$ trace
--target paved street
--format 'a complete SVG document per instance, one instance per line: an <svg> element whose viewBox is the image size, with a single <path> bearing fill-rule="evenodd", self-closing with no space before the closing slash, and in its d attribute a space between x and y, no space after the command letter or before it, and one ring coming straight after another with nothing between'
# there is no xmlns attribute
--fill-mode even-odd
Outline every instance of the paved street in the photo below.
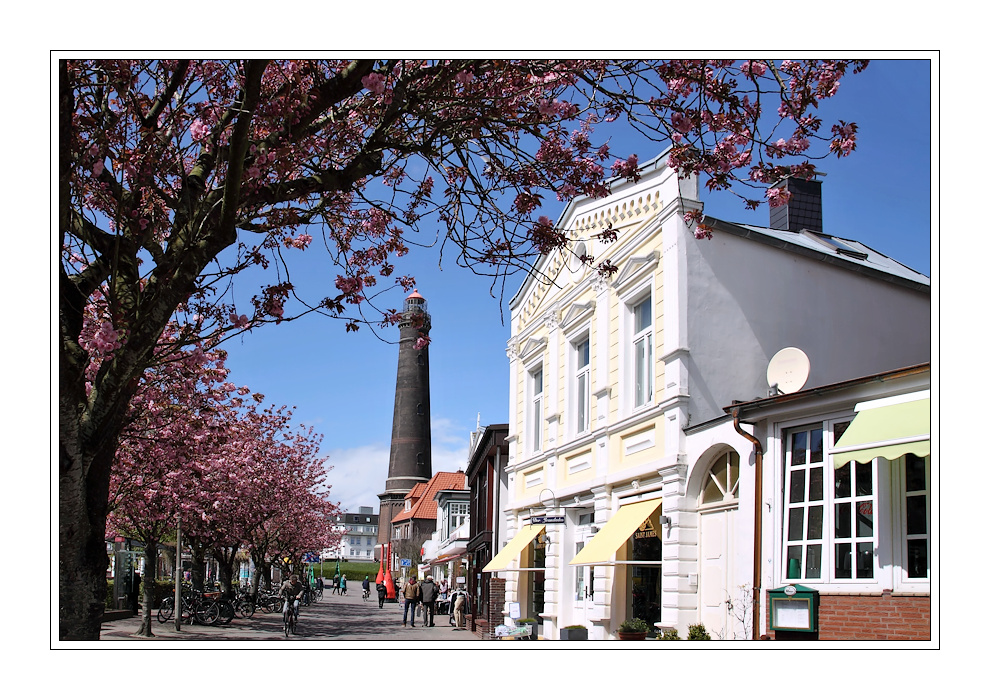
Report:
<svg viewBox="0 0 990 700"><path fill-rule="evenodd" d="M434 628L424 628L419 620L416 627L402 627L402 605L386 602L384 608L379 609L377 599L363 601L359 590L344 596L325 593L323 599L301 610L297 634L287 640L283 634L281 613L257 613L250 619L235 618L228 626L185 625L179 633L175 631L174 619L163 625L153 616L155 638L135 636L141 620L137 617L102 623L101 642L155 643L168 642L208 643L213 642L264 642L266 647L275 643L326 642L375 642L388 645L401 645L433 642L447 646L479 642L480 638L471 632L450 626L448 615L436 615Z"/></svg>

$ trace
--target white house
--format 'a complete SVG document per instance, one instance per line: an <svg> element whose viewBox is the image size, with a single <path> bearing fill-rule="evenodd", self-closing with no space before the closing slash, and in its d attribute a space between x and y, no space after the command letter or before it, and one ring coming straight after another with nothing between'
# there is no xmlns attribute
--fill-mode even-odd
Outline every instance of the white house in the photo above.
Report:
<svg viewBox="0 0 990 700"><path fill-rule="evenodd" d="M810 361L808 385L824 385L930 360L930 280L856 241L807 229L801 218L821 183L784 183L795 192L783 221L791 230L739 225L708 218L714 237L699 241L685 223L685 213L702 209L695 178L679 179L660 156L644 166L641 181L615 181L609 198L570 201L556 224L570 238L570 251L544 256L511 301L510 375L509 484L501 551L485 569L506 579L506 602L519 602L523 614L543 619L542 636L555 639L559 626L587 624L592 639L613 638L623 620L635 616L685 632L688 625L703 621L726 638L749 634L726 603L740 586L753 582L754 473L740 456L751 454L751 441L734 428L725 406L768 396L767 364L782 348L800 348ZM618 272L605 280L578 262L582 254L613 262ZM618 240L606 244L597 234L611 226Z"/></svg>

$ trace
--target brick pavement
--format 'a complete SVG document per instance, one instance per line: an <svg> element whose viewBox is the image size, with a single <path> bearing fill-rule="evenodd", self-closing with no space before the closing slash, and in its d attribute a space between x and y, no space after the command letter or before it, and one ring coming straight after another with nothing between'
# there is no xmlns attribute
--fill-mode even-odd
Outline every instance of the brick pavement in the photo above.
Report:
<svg viewBox="0 0 990 700"><path fill-rule="evenodd" d="M432 642L444 647L455 647L482 640L472 632L450 626L448 615L436 615L434 628L426 628L418 620L415 628L402 626L402 605L388 602L380 610L376 598L364 602L359 590L345 595L332 595L328 590L322 599L301 610L297 634L287 639L283 634L281 613L264 613L259 611L250 619L235 618L226 626L185 625L176 633L174 619L162 625L153 614L153 637L147 638L134 634L140 625L139 617L104 622L101 629L101 642L148 644L208 644L222 642L260 643L264 646L289 643L356 642L376 643L390 646L423 645L430 646Z"/></svg>

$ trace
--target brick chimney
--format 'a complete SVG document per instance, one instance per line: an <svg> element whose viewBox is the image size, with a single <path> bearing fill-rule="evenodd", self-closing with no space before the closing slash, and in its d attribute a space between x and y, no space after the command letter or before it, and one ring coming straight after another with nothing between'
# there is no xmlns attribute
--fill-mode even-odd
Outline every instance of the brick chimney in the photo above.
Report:
<svg viewBox="0 0 990 700"><path fill-rule="evenodd" d="M819 232L823 232L822 213L821 180L807 180L791 176L773 186L783 189L791 193L790 201L784 206L770 209L770 228L776 230L782 230L797 232L806 229Z"/></svg>

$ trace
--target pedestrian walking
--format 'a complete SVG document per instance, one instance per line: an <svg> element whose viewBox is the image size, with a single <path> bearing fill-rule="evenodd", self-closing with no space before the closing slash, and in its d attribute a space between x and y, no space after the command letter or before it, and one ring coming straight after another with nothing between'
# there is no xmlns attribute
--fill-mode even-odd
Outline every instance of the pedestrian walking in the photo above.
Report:
<svg viewBox="0 0 990 700"><path fill-rule="evenodd" d="M382 609L387 595L387 588L383 581L376 585L378 596L379 608Z"/></svg>
<svg viewBox="0 0 990 700"><path fill-rule="evenodd" d="M331 593L336 592L339 594L340 580L340 575L335 573L333 580L333 588Z"/></svg>
<svg viewBox="0 0 990 700"><path fill-rule="evenodd" d="M347 585L346 575L342 575L340 582L340 590L341 588L340 595L346 595L346 591Z"/></svg>
<svg viewBox="0 0 990 700"><path fill-rule="evenodd" d="M452 601L452 622L456 628L466 628L466 618L467 596L466 592L463 588L459 588L454 594Z"/></svg>
<svg viewBox="0 0 990 700"><path fill-rule="evenodd" d="M407 614L409 617L411 626L415 628L415 614L416 606L420 599L420 587L416 579L415 575L411 575L402 589L404 603L403 618L403 627L406 627Z"/></svg>
<svg viewBox="0 0 990 700"><path fill-rule="evenodd" d="M432 575L428 575L421 587L421 594L423 605L423 614L424 626L434 627L435 604L439 593L438 587L434 582Z"/></svg>

